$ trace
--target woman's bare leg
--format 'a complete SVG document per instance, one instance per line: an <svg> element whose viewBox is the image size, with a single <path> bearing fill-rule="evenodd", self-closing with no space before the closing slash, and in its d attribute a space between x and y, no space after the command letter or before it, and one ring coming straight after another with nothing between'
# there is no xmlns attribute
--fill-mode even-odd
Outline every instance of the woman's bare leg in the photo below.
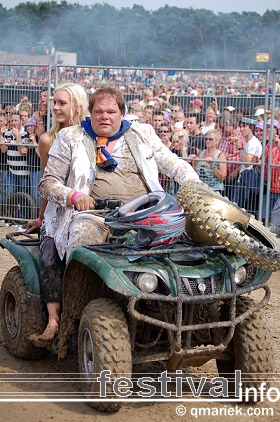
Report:
<svg viewBox="0 0 280 422"><path fill-rule="evenodd" d="M47 306L49 317L48 323L46 328L43 334L38 337L38 340L48 342L52 341L57 333L58 333L59 315L60 311L60 303L58 302L50 302L46 304L48 305Z"/></svg>

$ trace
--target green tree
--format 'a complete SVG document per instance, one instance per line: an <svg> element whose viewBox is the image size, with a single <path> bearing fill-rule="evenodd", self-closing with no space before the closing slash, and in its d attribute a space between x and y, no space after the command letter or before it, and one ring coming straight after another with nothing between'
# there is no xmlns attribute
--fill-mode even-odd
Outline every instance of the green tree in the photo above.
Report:
<svg viewBox="0 0 280 422"><path fill-rule="evenodd" d="M257 52L269 52L271 59L269 66L277 66L280 58L280 11L269 10L262 16L254 12L232 13L221 13L215 14L211 11L204 9L182 8L165 6L154 11L147 11L141 6L135 4L130 8L125 7L119 10L105 3L88 6L82 6L77 3L71 4L64 0L57 2L53 0L47 1L19 3L15 8L5 9L0 2L0 49L8 52L27 53L35 49L38 44L45 41L48 45L53 43L57 49L77 53L79 65L129 66L177 68L242 68L256 68L255 58Z"/></svg>

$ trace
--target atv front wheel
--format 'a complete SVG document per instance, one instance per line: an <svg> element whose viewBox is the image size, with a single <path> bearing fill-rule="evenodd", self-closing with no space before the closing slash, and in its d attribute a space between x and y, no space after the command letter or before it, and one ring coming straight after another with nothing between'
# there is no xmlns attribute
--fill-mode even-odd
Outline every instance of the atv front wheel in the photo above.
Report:
<svg viewBox="0 0 280 422"><path fill-rule="evenodd" d="M100 395L100 390L101 386L97 379L100 375L101 371L106 370L111 371L110 380L106 385L106 397L110 399L114 398L116 401L112 402L101 401L97 402L93 401L88 404L99 411L111 412L119 410L121 403L117 401L117 396L113 391L113 380L122 376L131 378L132 366L132 357L129 332L125 317L120 307L110 300L101 298L91 301L85 308L80 322L78 342L79 369L82 379L82 388L87 397L97 399Z"/></svg>
<svg viewBox="0 0 280 422"><path fill-rule="evenodd" d="M2 335L6 346L10 353L19 358L28 359L39 359L44 357L50 353L45 350L37 347L28 339L33 334L44 329L44 324L41 311L40 299L36 302L37 308L35 306L35 302L29 293L23 276L19 267L15 266L9 270L3 281L0 294L0 311Z"/></svg>
<svg viewBox="0 0 280 422"><path fill-rule="evenodd" d="M245 388L255 388L257 392L256 399L260 400L258 389L262 382L266 382L266 388L270 387L268 380L273 370L273 359L272 340L266 316L262 309L246 318L242 323L236 326L234 335L227 351L231 355L231 360L216 360L217 368L220 376L228 379L230 392L234 392L234 370L240 370L244 379L242 381L243 393ZM255 305L254 299L246 297L240 297L237 301L237 316L247 311ZM254 395L249 395L249 401L254 401Z"/></svg>

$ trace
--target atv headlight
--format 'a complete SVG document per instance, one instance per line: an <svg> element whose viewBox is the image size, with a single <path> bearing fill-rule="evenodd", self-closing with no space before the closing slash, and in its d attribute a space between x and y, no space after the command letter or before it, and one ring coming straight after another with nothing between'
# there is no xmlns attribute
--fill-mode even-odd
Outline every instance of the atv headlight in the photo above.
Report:
<svg viewBox="0 0 280 422"><path fill-rule="evenodd" d="M242 266L238 268L235 273L234 278L235 283L238 285L242 283L246 280L247 275L246 268L243 266Z"/></svg>
<svg viewBox="0 0 280 422"><path fill-rule="evenodd" d="M157 288L158 284L158 280L156 275L149 273L140 273L142 274L138 274L136 279L135 282L136 286L141 290L144 292L148 293L152 292Z"/></svg>

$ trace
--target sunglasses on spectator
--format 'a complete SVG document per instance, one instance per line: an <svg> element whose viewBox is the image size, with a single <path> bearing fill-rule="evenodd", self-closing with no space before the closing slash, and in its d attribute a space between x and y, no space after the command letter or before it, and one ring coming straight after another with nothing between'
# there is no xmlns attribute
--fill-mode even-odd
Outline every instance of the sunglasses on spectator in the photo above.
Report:
<svg viewBox="0 0 280 422"><path fill-rule="evenodd" d="M160 131L160 133L169 133L171 131L167 130L164 130Z"/></svg>
<svg viewBox="0 0 280 422"><path fill-rule="evenodd" d="M205 140L207 140L214 141L215 139L216 138L212 138L206 137Z"/></svg>

